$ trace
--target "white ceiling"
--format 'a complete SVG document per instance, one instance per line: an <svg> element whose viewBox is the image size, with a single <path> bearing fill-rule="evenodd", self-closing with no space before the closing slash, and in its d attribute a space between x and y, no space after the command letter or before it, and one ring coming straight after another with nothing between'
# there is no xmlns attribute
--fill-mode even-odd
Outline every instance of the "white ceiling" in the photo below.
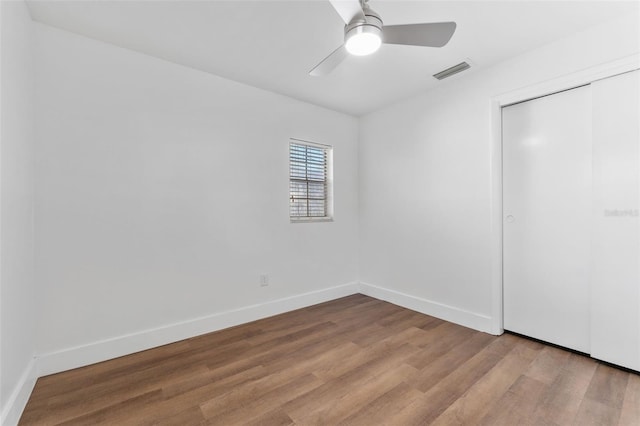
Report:
<svg viewBox="0 0 640 426"><path fill-rule="evenodd" d="M310 77L307 72L343 42L343 22L327 0L257 1L93 1L32 1L28 3L34 19L43 23L261 88L353 115L362 115L441 83L431 75L469 58L475 67L465 73L470 73L601 22L629 13L638 14L638 1L425 1L370 0L371 7L379 13L386 24L457 21L457 30L449 44L441 49L386 44L374 55L367 57L350 57L327 77ZM464 73L451 78L465 78Z"/></svg>

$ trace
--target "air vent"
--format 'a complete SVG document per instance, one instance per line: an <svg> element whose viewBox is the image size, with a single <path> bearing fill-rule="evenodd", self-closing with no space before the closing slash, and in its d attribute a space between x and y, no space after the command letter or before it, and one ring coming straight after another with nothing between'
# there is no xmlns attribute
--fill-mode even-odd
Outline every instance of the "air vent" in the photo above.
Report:
<svg viewBox="0 0 640 426"><path fill-rule="evenodd" d="M442 71L433 75L436 79L441 80L449 77L462 71L466 70L470 68L470 65L466 62L462 62L458 64Z"/></svg>

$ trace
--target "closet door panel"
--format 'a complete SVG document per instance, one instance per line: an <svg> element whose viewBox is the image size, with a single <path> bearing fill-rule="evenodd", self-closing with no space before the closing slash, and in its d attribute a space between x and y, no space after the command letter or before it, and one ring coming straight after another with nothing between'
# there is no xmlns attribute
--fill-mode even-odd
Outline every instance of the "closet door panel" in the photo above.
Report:
<svg viewBox="0 0 640 426"><path fill-rule="evenodd" d="M590 88L585 86L503 108L503 155L504 271L504 328L519 333L584 352L589 352L589 281L592 209L591 105Z"/></svg>
<svg viewBox="0 0 640 426"><path fill-rule="evenodd" d="M600 359L640 371L640 216L640 80L640 71L635 71L592 83L593 109L593 145L594 163L593 252L591 294L591 356Z"/></svg>

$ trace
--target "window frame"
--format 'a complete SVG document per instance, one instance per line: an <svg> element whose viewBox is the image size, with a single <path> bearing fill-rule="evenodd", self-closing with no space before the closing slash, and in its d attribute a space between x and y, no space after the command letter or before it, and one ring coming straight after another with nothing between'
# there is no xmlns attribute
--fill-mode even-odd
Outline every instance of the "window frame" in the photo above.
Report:
<svg viewBox="0 0 640 426"><path fill-rule="evenodd" d="M291 204L289 206L289 217L290 223L334 222L333 199L333 146L290 137L288 144L288 151L289 155L288 159L289 167L289 203L291 203L291 160L292 145L300 145L307 146L324 150L326 158L326 162L325 177L324 181L326 189L325 202L325 216L291 216Z"/></svg>

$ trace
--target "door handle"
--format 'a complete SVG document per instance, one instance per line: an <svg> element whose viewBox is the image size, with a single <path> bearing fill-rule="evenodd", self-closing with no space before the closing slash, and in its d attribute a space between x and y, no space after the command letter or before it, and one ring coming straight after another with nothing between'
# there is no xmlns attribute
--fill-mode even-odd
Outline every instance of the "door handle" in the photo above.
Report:
<svg viewBox="0 0 640 426"><path fill-rule="evenodd" d="M512 215L507 215L506 218L506 222L509 223L513 223L515 221L515 217Z"/></svg>

